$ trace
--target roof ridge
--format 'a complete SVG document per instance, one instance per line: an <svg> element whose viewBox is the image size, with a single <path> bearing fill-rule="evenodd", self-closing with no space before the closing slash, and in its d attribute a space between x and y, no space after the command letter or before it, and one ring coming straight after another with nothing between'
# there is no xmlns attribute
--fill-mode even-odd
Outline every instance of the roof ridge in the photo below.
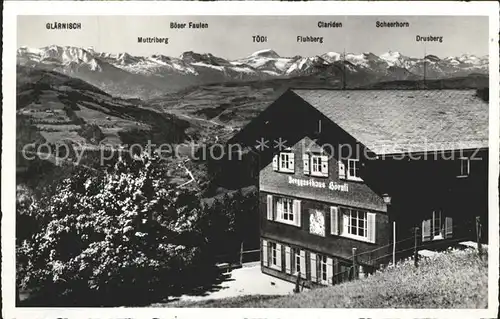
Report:
<svg viewBox="0 0 500 319"><path fill-rule="evenodd" d="M287 90L296 91L300 90L305 91L420 91L425 92L429 91L433 92L438 91L475 91L479 89L473 88L429 88L425 89L417 88L398 88L388 89L366 88L348 88L344 89L340 88L326 88L322 87L314 88L295 88L291 87Z"/></svg>
<svg viewBox="0 0 500 319"><path fill-rule="evenodd" d="M488 103L478 96L473 89L435 90L291 90L293 94L304 101L358 141L377 154L383 154L388 152L387 148L395 147L398 152L417 151L423 151L436 148L440 150L450 147L450 143L454 142L453 149L488 147Z"/></svg>

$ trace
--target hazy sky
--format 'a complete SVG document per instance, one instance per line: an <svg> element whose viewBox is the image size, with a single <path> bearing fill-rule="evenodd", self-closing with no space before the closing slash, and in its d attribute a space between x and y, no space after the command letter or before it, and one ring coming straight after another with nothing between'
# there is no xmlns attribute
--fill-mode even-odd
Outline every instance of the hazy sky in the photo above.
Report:
<svg viewBox="0 0 500 319"><path fill-rule="evenodd" d="M311 56L331 51L360 53L369 52L380 54L390 50L414 57L423 56L425 47L426 52L441 57L465 54L488 55L488 17L440 16L300 16L19 16L18 21L18 46L41 47L54 44L84 47L93 47L97 51L113 53L126 52L135 55L162 54L172 56L177 56L186 51L212 54L231 59L244 57L260 49L272 48L282 56L292 56L296 55ZM81 22L82 30L48 30L45 25L50 22ZM170 23L175 21L186 23L190 21L208 23L208 29L170 29ZM376 28L376 21L406 21L410 23L410 28ZM137 37L169 37L169 44L142 44L137 42ZM297 43L297 36L323 36L323 43ZM416 42L416 35L427 36L443 36L443 42ZM336 21L342 23L343 28L318 28L318 21ZM252 43L252 35L267 35L267 43Z"/></svg>

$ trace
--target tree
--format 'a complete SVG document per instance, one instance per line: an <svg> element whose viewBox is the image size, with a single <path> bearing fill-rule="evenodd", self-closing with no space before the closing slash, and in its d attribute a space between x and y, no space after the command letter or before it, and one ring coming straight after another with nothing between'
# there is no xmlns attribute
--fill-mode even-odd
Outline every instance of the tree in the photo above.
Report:
<svg viewBox="0 0 500 319"><path fill-rule="evenodd" d="M36 227L31 234L23 234L18 247L18 283L22 289L30 290L34 295L44 297L36 301L46 306L66 304L79 305L131 304L149 301L150 296L160 297L182 288L187 283L193 284L192 275L200 272L200 267L209 264L207 254L202 253L207 241L198 225L205 213L196 194L187 190L178 190L166 180L165 168L158 158L144 156L142 161L117 162L115 166L101 175L82 168L76 170L72 176L62 181L54 195L34 203L30 200L29 205L19 206L18 215L31 221ZM51 301L46 299L50 296L55 296Z"/></svg>

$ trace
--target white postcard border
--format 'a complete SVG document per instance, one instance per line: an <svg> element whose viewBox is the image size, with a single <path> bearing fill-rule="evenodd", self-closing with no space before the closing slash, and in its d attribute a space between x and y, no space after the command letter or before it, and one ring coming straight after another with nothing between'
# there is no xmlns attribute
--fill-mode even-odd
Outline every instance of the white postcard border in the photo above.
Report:
<svg viewBox="0 0 500 319"><path fill-rule="evenodd" d="M476 318L496 317L498 310L499 240L499 212L498 189L499 163L499 82L499 50L498 41L499 19L499 7L497 2L319 2L278 2L264 1L226 2L128 1L124 2L110 1L106 2L96 1L8 1L4 3L3 28L3 79L2 83L3 97L2 178L2 276L3 318L26 318L30 317L47 318L65 317L72 318L153 318L230 317L253 318L323 318L335 315L341 318L382 317L403 317ZM339 15L482 15L489 16L490 32L489 62L490 96L489 211L489 309L323 309L204 309L148 308L15 308L15 248L15 214L15 162L15 127L16 81L17 15L324 15Z"/></svg>

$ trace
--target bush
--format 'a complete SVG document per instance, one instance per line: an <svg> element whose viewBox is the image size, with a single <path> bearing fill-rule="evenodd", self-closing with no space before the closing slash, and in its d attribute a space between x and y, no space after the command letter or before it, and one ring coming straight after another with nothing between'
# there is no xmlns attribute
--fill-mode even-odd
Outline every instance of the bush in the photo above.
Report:
<svg viewBox="0 0 500 319"><path fill-rule="evenodd" d="M476 90L476 96L480 97L482 99L487 102L489 101L489 87L484 87L486 88L481 88Z"/></svg>
<svg viewBox="0 0 500 319"><path fill-rule="evenodd" d="M196 194L190 191L176 189L167 182L165 170L157 159L144 157L142 161L119 162L111 169L100 174L84 169L77 169L71 177L63 180L54 195L35 201L27 195L17 209L18 218L37 226L29 234L24 233L18 238L19 244L17 255L18 269L18 283L20 288L31 292L33 304L48 306L71 304L75 306L133 304L151 301L152 296L160 298L186 287L186 283L196 287L200 281L212 279L213 262L206 248L209 241L204 235L200 220L207 220L208 211L203 209Z"/></svg>
<svg viewBox="0 0 500 319"><path fill-rule="evenodd" d="M258 200L256 191L244 194L239 190L215 198L204 206L204 212L199 224L200 231L207 239L207 244L206 248L215 259L219 262L228 262L239 263L241 243L243 242L245 250L256 249L260 247L259 217L257 207Z"/></svg>
<svg viewBox="0 0 500 319"><path fill-rule="evenodd" d="M83 124L80 130L78 130L78 134L86 139L89 143L94 144L99 144L105 137L104 133L102 131L98 125L94 124Z"/></svg>

